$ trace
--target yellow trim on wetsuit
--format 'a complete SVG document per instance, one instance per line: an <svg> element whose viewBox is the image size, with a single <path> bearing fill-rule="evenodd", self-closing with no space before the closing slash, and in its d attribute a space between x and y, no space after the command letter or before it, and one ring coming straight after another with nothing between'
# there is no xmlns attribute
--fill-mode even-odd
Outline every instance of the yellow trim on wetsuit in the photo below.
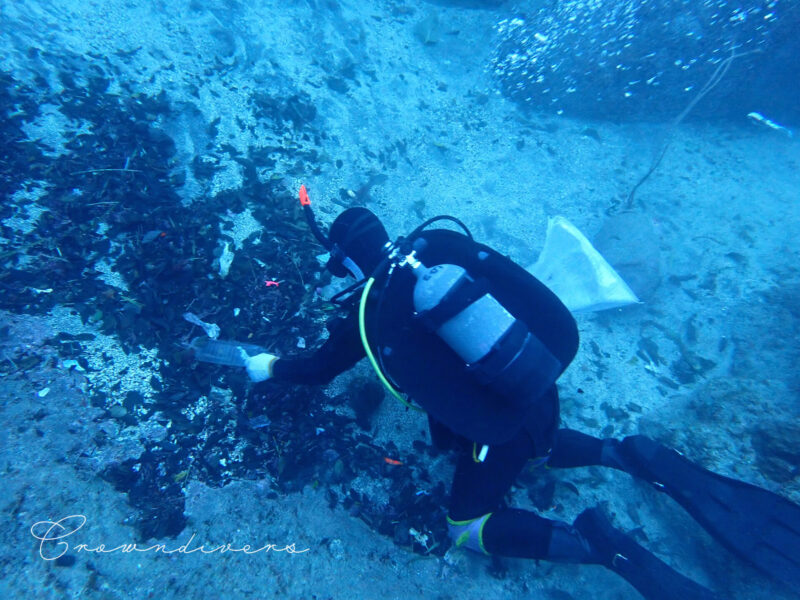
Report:
<svg viewBox="0 0 800 600"><path fill-rule="evenodd" d="M369 345L366 334L365 317L367 298L372 287L375 282L375 278L371 277L367 282L362 292L359 305L359 328L361 340L367 356L371 364L379 379L391 394L407 407L418 411L422 411L422 409L411 404L389 382L380 368Z"/></svg>
<svg viewBox="0 0 800 600"><path fill-rule="evenodd" d="M473 442L472 458L475 463L481 463L485 461L487 455L490 447L486 444L482 445L480 453L477 453L477 443Z"/></svg>
<svg viewBox="0 0 800 600"><path fill-rule="evenodd" d="M447 521L450 531L451 539L456 534L454 541L456 547L461 547L465 545L469 549L477 551L478 549L488 556L492 554L486 550L483 541L483 531L486 523L493 513L488 513L470 520L456 521L447 516ZM477 530L477 549L472 537L476 532L475 522L480 520L480 524Z"/></svg>

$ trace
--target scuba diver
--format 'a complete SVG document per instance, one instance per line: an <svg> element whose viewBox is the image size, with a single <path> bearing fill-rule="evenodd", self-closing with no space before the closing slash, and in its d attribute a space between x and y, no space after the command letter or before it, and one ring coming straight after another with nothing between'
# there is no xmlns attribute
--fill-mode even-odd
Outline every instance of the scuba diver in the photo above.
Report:
<svg viewBox="0 0 800 600"><path fill-rule="evenodd" d="M571 312L549 288L515 262L473 239L465 225L453 217L435 217L393 243L380 220L366 208L348 208L337 217L324 237L314 219L304 185L299 196L313 233L331 254L326 267L337 278L353 277L356 283L336 296L350 298L349 315L329 326L330 336L319 349L305 355L282 358L241 345L238 359L227 363L245 367L251 380L306 384L325 384L366 357L391 395L426 412L434 445L459 452L447 518L451 540L457 545L488 555L602 565L626 579L645 599L714 599L714 593L673 569L613 525L598 507L583 511L571 525L504 505L504 497L528 461L554 468L599 465L621 470L648 482L677 501L721 544L750 564L791 585L800 586L800 507L766 490L710 472L654 440L637 434L620 440L596 438L574 430L559 428L559 399L556 383L578 350L578 330ZM429 229L431 223L447 219L465 230Z"/></svg>

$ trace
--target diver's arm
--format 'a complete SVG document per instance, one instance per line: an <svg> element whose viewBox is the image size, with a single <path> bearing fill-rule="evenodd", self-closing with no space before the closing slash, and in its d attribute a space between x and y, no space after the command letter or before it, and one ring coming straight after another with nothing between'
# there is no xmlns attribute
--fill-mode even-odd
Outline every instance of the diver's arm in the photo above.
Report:
<svg viewBox="0 0 800 600"><path fill-rule="evenodd" d="M349 369L365 356L364 349L361 342L356 314L352 313L347 317L330 328L330 336L320 348L314 352L307 355L277 359L272 362L271 367L270 378L280 382L304 384L326 384L336 376Z"/></svg>

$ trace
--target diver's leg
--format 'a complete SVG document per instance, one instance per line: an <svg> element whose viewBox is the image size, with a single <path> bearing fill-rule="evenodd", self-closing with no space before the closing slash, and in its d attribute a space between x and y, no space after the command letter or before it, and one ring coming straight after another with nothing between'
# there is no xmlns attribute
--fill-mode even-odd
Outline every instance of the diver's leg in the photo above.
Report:
<svg viewBox="0 0 800 600"><path fill-rule="evenodd" d="M497 510L503 503L503 499L513 483L534 452L534 445L527 433L523 430L507 443L491 446L485 460L481 462L475 460L472 452L462 452L459 457L451 489L451 497L449 509L449 518L458 521L474 518Z"/></svg>
<svg viewBox="0 0 800 600"><path fill-rule="evenodd" d="M508 443L491 447L484 463L475 461L470 453L460 455L453 482L448 520L451 537L456 544L482 553L525 558L563 560L582 563L589 555L588 544L566 524L545 519L531 512L507 508L503 505L503 498L522 469L534 453L534 444L526 432L523 431ZM551 550L551 539L555 544Z"/></svg>
<svg viewBox="0 0 800 600"><path fill-rule="evenodd" d="M560 562L602 565L626 579L647 600L711 600L716 597L711 591L680 574L609 523L598 509L585 510L572 525L542 518L530 512L516 509L503 509L472 520L456 522L448 518L451 537L455 544L485 554Z"/></svg>
<svg viewBox="0 0 800 600"><path fill-rule="evenodd" d="M602 565L626 579L646 600L709 600L715 597L711 591L680 574L619 530L615 529L598 509L590 509L581 514L573 525L546 519L528 511L506 508L474 519L457 522L448 517L450 535L455 544L484 554L560 562Z"/></svg>
<svg viewBox="0 0 800 600"><path fill-rule="evenodd" d="M485 519L478 545L484 553L510 557L548 560L553 562L592 563L598 562L588 542L575 528L564 522L545 519L531 512L518 509L508 508L491 514Z"/></svg>
<svg viewBox="0 0 800 600"><path fill-rule="evenodd" d="M624 471L634 476L647 478L645 470L641 468L641 461L639 457L628 449L626 440L632 439L619 440L611 438L601 439L572 429L559 429L556 433L553 447L547 465L552 468L568 468L590 466L605 466ZM642 436L633 436L640 439Z"/></svg>
<svg viewBox="0 0 800 600"><path fill-rule="evenodd" d="M604 464L601 459L605 440L591 436L575 430L567 429L559 429L556 433L553 447L548 462L548 466L554 468L570 468Z"/></svg>
<svg viewBox="0 0 800 600"><path fill-rule="evenodd" d="M533 444L528 436L522 433L509 443L492 447L485 462L476 462L470 453L461 454L454 479L448 522L450 535L456 545L487 554L563 562L601 564L621 575L647 598L653 600L685 600L713 598L710 592L679 574L622 533L616 530L596 511L587 511L572 525L543 518L531 512L503 507L503 498L512 483L533 452Z"/></svg>

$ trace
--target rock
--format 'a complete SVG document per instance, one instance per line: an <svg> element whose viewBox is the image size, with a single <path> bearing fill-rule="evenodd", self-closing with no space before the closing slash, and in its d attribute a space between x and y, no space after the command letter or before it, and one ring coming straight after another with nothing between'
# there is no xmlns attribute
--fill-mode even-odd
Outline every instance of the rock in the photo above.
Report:
<svg viewBox="0 0 800 600"><path fill-rule="evenodd" d="M800 472L800 424L774 421L756 428L752 434L752 444L757 456L757 461L759 468L766 477L780 483L785 483L797 477Z"/></svg>
<svg viewBox="0 0 800 600"><path fill-rule="evenodd" d="M76 563L76 559L74 555L68 554L63 554L57 558L54 562L56 566L63 567L72 567Z"/></svg>
<svg viewBox="0 0 800 600"><path fill-rule="evenodd" d="M356 423L363 429L368 431L371 427L371 420L373 415L383 400L384 396L384 390L380 383L367 378L360 378L353 381L347 390L347 394L349 402L356 414Z"/></svg>

